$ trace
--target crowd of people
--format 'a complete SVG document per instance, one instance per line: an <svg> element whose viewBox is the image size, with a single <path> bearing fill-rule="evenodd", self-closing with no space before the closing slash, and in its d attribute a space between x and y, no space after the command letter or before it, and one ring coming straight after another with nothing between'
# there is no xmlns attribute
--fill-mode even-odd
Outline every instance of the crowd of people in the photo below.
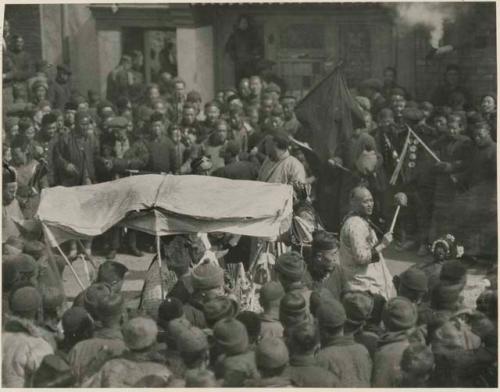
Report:
<svg viewBox="0 0 500 392"><path fill-rule="evenodd" d="M459 257L486 258L496 266L497 242L496 197L496 94L485 94L477 104L461 82L459 67L448 65L443 83L427 101L417 102L396 82L396 69L387 67L381 80L369 78L350 90L364 116L364 124L339 142L329 161L320 163L308 146L314 136L293 113L299 99L287 92L283 80L243 74L236 87L221 90L207 102L178 76L164 71L150 84L144 83L141 52L122 56L120 63L108 76L106 99L97 91L82 92L71 88L71 68L58 64L55 77L47 61L34 61L25 50L23 36L11 36L6 22L3 63L3 279L2 386L7 387L403 387L492 387L497 385L497 301L496 268L488 275L490 285L472 306L462 301L468 271ZM128 269L116 259L120 249L140 257L152 242L132 230L113 228L101 239L85 243L85 253L105 252L107 260L99 266L96 280L68 305L60 278L66 263L43 244L41 231L34 218L40 192L45 187L89 185L145 173L209 175L231 179L290 184L294 188L294 221L291 231L278 240L287 248L277 256L271 273L257 289L258 306L248 310L240 303L227 279L227 264L242 262L248 272L251 264L252 241L244 237L215 234L208 237L228 252L218 252L219 259L199 262L199 251L164 254L177 279L154 313L129 310L122 287ZM395 249L414 251L426 258L393 279L382 254L393 242L391 223L395 196L402 191L409 200L394 231ZM78 256L77 242L64 244L70 260Z"/></svg>

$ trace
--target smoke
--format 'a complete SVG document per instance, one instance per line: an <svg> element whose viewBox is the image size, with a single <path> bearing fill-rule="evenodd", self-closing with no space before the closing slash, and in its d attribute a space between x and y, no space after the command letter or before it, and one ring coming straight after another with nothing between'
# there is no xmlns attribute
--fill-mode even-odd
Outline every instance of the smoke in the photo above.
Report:
<svg viewBox="0 0 500 392"><path fill-rule="evenodd" d="M430 33L430 43L433 48L439 48L441 40L444 34L444 25L448 22L454 22L458 15L466 12L468 6L464 4L442 3L399 3L387 5L397 13L397 24L410 28L420 26L424 26L428 28Z"/></svg>

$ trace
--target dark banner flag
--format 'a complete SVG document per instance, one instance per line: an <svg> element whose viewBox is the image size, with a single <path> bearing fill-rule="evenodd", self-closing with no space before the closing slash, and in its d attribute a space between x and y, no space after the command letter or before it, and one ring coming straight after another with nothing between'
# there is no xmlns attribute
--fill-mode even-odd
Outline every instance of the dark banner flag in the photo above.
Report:
<svg viewBox="0 0 500 392"><path fill-rule="evenodd" d="M295 111L297 118L308 132L309 142L312 148L324 162L332 157L338 144L344 139L351 136L353 128L364 127L364 121L361 109L349 91L342 70L342 65L339 65L317 85L297 104Z"/></svg>

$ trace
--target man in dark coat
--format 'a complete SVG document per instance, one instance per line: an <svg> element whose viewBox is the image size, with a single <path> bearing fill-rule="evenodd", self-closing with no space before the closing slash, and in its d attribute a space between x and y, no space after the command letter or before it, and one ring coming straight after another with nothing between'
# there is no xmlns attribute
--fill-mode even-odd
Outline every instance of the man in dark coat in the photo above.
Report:
<svg viewBox="0 0 500 392"><path fill-rule="evenodd" d="M256 180L259 170L258 165L254 162L244 160L240 160L239 156L240 152L240 147L238 142L234 140L230 140L221 150L221 154L224 158L225 166L215 170L212 175L218 177L241 180Z"/></svg>
<svg viewBox="0 0 500 392"><path fill-rule="evenodd" d="M341 303L334 299L328 299L321 303L316 313L318 319L321 342L321 349L317 355L318 364L333 373L337 380L337 387L370 387L370 380L372 369L372 362L368 351L363 345L356 343L352 335L344 335L344 325L347 319L345 311Z"/></svg>
<svg viewBox="0 0 500 392"><path fill-rule="evenodd" d="M193 325L200 328L206 328L207 324L203 310L206 302L215 297L224 294L224 270L218 266L207 263L203 263L193 269L191 273L191 281L193 292L184 306L184 312L188 320Z"/></svg>
<svg viewBox="0 0 500 392"><path fill-rule="evenodd" d="M452 97L454 93L458 93L462 94L465 100L464 107L467 110L471 103L471 94L461 83L461 75L459 66L454 64L449 64L446 69L443 82L436 89L433 93L430 100L435 106L451 106Z"/></svg>
<svg viewBox="0 0 500 392"><path fill-rule="evenodd" d="M281 255L276 261L275 270L277 273L278 279L282 285L286 293L296 292L304 298L307 310L306 313L309 313L309 309L310 299L312 291L307 287L304 281L305 280L306 266L302 256L297 252L289 252Z"/></svg>
<svg viewBox="0 0 500 392"><path fill-rule="evenodd" d="M259 316L261 323L261 337L275 337L282 338L284 330L283 326L279 320L279 316L280 302L285 294L283 287L279 282L271 281L262 285L259 296L259 302L264 311Z"/></svg>
<svg viewBox="0 0 500 392"><path fill-rule="evenodd" d="M32 376L36 371L40 365L44 357L53 353L54 349L44 338L40 327L36 325L36 318L42 304L42 298L36 288L27 286L19 288L13 292L10 298L10 308L12 313L5 321L2 336L2 386L9 388L24 388L33 386L33 381Z"/></svg>
<svg viewBox="0 0 500 392"><path fill-rule="evenodd" d="M235 69L235 83L237 83L241 78L250 76L257 73L256 66L257 61L262 57L263 51L263 44L262 39L259 35L258 29L253 26L252 20L246 15L241 15L238 19L235 29L229 38L226 44L225 50L230 56L234 63Z"/></svg>
<svg viewBox="0 0 500 392"><path fill-rule="evenodd" d="M250 350L248 336L245 326L240 322L233 318L224 318L216 323L213 329L213 333L215 344L214 349L223 353L218 359L216 365L216 375L224 379L223 386L228 387L242 387L246 380L250 380L260 377L257 368L255 352Z"/></svg>
<svg viewBox="0 0 500 392"><path fill-rule="evenodd" d="M385 99L389 100L393 90L397 88L403 91L407 99L409 99L407 91L397 83L397 72L395 68L389 66L384 69L383 74L383 82L382 93Z"/></svg>
<svg viewBox="0 0 500 392"><path fill-rule="evenodd" d="M73 373L69 362L68 353L78 342L88 339L92 337L94 324L90 315L81 307L76 307L68 309L63 315L61 321L64 334L64 338L58 345L58 350L53 354L45 356L40 366L34 376L34 386L47 388L58 387L73 387L76 381L76 377Z"/></svg>
<svg viewBox="0 0 500 392"><path fill-rule="evenodd" d="M331 372L319 366L314 354L319 344L319 337L315 327L312 323L305 323L298 326L292 330L289 342L290 360L290 369L289 369L292 385L296 387L311 388L324 387L337 387L337 380Z"/></svg>
<svg viewBox="0 0 500 392"><path fill-rule="evenodd" d="M34 70L34 64L31 55L25 50L24 45L24 38L19 35L14 35L12 38L12 45L10 50L8 53L8 58L10 59L12 67L11 76L14 81L24 83L33 74Z"/></svg>
<svg viewBox="0 0 500 392"><path fill-rule="evenodd" d="M130 86L133 82L132 71L131 73L132 64L132 60L131 56L127 55L123 55L120 60L119 64L108 74L107 81L107 85L106 98L114 103L120 97L124 96L128 97L129 90Z"/></svg>
<svg viewBox="0 0 500 392"><path fill-rule="evenodd" d="M88 134L88 129L90 126L90 115L81 113L77 114L75 130L69 134L60 137L54 149L54 164L56 177L60 181L58 185L69 186L74 186L91 184L94 179L94 143L92 139Z"/></svg>
<svg viewBox="0 0 500 392"><path fill-rule="evenodd" d="M287 348L281 339L275 338L264 338L259 343L256 349L256 363L261 377L257 379L247 381L244 385L254 387L287 387L291 386L291 382L287 367L289 360L289 354Z"/></svg>
<svg viewBox="0 0 500 392"><path fill-rule="evenodd" d="M372 379L372 386L377 388L390 387L395 387L401 377L401 372L400 363L404 352L410 343L410 330L415 327L417 320L417 310L414 304L408 299L401 297L396 297L388 301L383 312L383 319L387 332L381 336L373 361L374 365Z"/></svg>
<svg viewBox="0 0 500 392"><path fill-rule="evenodd" d="M353 336L355 341L365 346L369 352L372 359L376 350L379 336L368 328L365 329L365 325L372 315L374 307L374 298L369 292L363 291L348 291L343 297L342 302L346 312L347 319L344 328L344 334Z"/></svg>
<svg viewBox="0 0 500 392"><path fill-rule="evenodd" d="M52 105L52 108L56 109L63 110L65 106L71 99L71 86L69 80L71 75L71 71L68 66L64 65L57 65L57 73L55 81L49 85L49 99Z"/></svg>
<svg viewBox="0 0 500 392"><path fill-rule="evenodd" d="M149 155L149 162L147 168L151 171L157 173L174 173L177 169L176 167L175 150L172 142L166 137L165 132L164 119L162 115L158 113L154 113L151 117L150 122L150 140L147 144Z"/></svg>
<svg viewBox="0 0 500 392"><path fill-rule="evenodd" d="M162 380L163 385L168 384L173 377L172 373L165 365L161 357L157 351L156 341L158 330L156 324L153 320L142 317L136 317L123 325L122 329L125 342L128 350L119 357L106 362L102 368L83 385L87 387L131 387L135 385L143 378L149 376L155 376Z"/></svg>

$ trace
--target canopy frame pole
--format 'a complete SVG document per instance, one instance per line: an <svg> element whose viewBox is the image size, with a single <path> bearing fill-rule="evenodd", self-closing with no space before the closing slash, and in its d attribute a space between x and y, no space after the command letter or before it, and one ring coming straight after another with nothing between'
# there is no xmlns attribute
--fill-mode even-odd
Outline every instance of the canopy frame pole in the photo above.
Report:
<svg viewBox="0 0 500 392"><path fill-rule="evenodd" d="M58 283L64 294L65 297L66 295L63 283L62 276L61 272L60 272L54 257L55 257L52 248L46 235L44 235L44 240L47 250L48 256L48 260L51 268L57 276L58 279Z"/></svg>
<svg viewBox="0 0 500 392"><path fill-rule="evenodd" d="M84 267L84 271L85 271L88 283L90 286L92 283L92 281L89 270L87 260L81 253L80 256L80 257L83 263Z"/></svg>
<svg viewBox="0 0 500 392"><path fill-rule="evenodd" d="M98 266L97 265L90 254L87 251L80 239L78 239L77 242L83 252L88 259L91 264L95 270L98 270Z"/></svg>
<svg viewBox="0 0 500 392"><path fill-rule="evenodd" d="M58 244L56 247L64 259L66 263L69 267L82 290L83 290L87 289L85 287L78 276L71 263Z"/></svg>
<svg viewBox="0 0 500 392"><path fill-rule="evenodd" d="M162 302L165 299L164 294L164 285L162 271L161 249L161 245L160 236L156 234L156 238L157 258L159 267L160 281L160 286Z"/></svg>
<svg viewBox="0 0 500 392"><path fill-rule="evenodd" d="M71 263L67 257L58 244L54 241L55 242L55 246L69 267L74 276L82 290L86 289L78 276ZM53 235L49 228L43 223L42 224L47 235L48 234L52 236L53 239Z"/></svg>

